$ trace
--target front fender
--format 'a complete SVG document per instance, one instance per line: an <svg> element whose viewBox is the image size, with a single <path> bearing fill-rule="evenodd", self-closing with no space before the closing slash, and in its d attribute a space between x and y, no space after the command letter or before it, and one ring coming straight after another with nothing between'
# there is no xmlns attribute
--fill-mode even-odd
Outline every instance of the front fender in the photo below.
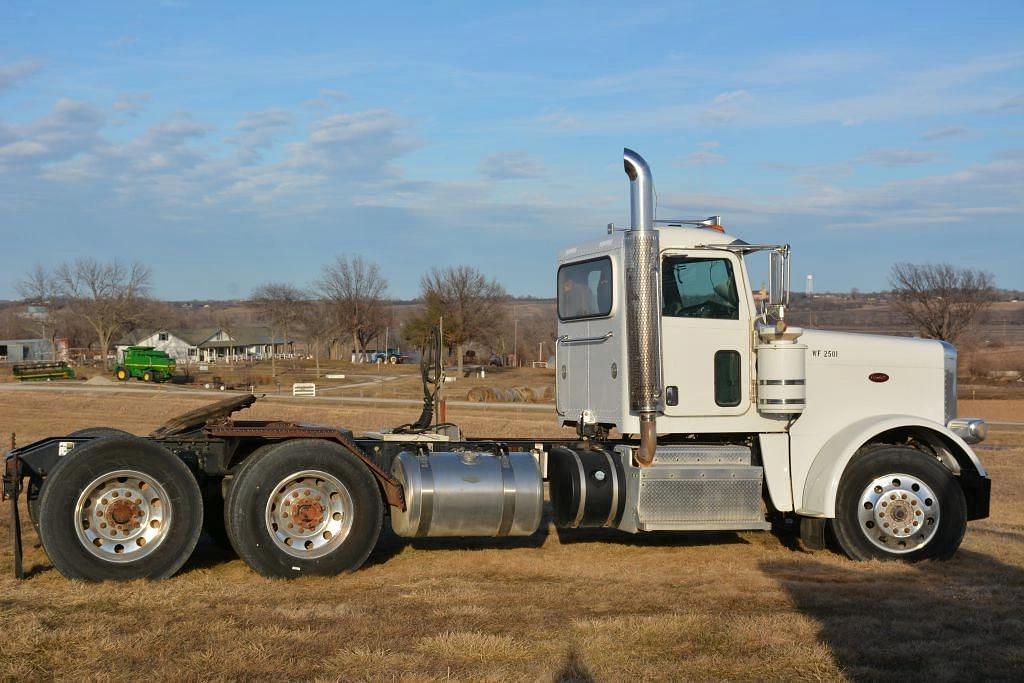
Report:
<svg viewBox="0 0 1024 683"><path fill-rule="evenodd" d="M814 458L805 480L802 499L797 514L813 517L834 517L838 487L842 476L849 462L861 447L875 437L891 430L909 430L936 450L940 460L955 474L959 474L962 466L972 464L979 476L986 477L987 473L977 456L966 442L943 425L918 417L906 415L887 415L861 419L842 429L825 443Z"/></svg>

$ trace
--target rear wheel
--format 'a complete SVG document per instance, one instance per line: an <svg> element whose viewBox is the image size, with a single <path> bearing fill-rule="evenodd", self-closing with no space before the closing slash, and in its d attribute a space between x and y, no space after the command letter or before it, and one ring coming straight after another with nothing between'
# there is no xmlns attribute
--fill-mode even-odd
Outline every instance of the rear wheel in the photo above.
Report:
<svg viewBox="0 0 1024 683"><path fill-rule="evenodd" d="M152 382L154 378L153 372L147 370L142 373L142 380L145 382Z"/></svg>
<svg viewBox="0 0 1024 683"><path fill-rule="evenodd" d="M304 574L331 575L354 570L361 566L376 544L382 526L383 504L377 482L363 463L338 444L315 440L293 440L265 447L249 456L232 482L225 504L225 520L229 537L235 550L252 569L265 576L290 578Z"/></svg>
<svg viewBox="0 0 1024 683"><path fill-rule="evenodd" d="M121 367L116 370L116 376L118 380L123 381L127 381L131 378L126 368Z"/></svg>
<svg viewBox="0 0 1024 683"><path fill-rule="evenodd" d="M158 445L136 437L112 437L97 440L77 448L62 459L47 480L40 499L40 534L44 549L56 568L66 577L93 581L167 578L177 572L195 548L202 526L202 500L197 483L184 463Z"/></svg>
<svg viewBox="0 0 1024 683"><path fill-rule="evenodd" d="M948 559L956 552L964 536L967 518L966 503L963 491L949 470L931 455L908 447L884 447L859 456L849 465L840 483L832 529L842 550L852 559L863 560L875 559L894 560Z"/></svg>
<svg viewBox="0 0 1024 683"><path fill-rule="evenodd" d="M30 520L35 530L39 535L39 513L41 489L46 480L33 480L29 483L27 498L27 506ZM66 436L71 437L90 437L94 438L117 437L132 437L133 435L125 431L107 427L91 427L75 431Z"/></svg>

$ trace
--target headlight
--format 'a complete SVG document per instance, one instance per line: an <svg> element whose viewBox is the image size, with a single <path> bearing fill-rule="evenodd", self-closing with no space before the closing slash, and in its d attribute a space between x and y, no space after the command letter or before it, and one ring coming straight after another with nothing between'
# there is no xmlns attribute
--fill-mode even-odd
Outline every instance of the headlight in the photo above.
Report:
<svg viewBox="0 0 1024 683"><path fill-rule="evenodd" d="M948 422L947 427L969 444L975 444L984 440L987 435L987 425L984 420L977 418L957 418Z"/></svg>

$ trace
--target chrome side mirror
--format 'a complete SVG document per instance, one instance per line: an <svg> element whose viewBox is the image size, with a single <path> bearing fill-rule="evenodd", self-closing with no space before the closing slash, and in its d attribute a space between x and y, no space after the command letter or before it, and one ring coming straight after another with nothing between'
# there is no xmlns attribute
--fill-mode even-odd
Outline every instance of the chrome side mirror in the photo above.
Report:
<svg viewBox="0 0 1024 683"><path fill-rule="evenodd" d="M770 307L781 309L789 304L790 286L789 245L770 251L769 274L769 292L768 303Z"/></svg>

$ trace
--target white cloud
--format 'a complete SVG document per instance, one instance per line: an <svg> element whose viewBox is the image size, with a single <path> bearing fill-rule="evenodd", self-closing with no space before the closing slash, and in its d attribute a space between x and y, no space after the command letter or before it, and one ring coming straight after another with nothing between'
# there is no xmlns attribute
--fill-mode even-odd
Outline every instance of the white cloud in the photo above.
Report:
<svg viewBox="0 0 1024 683"><path fill-rule="evenodd" d="M1018 159L995 159L986 163L969 166L956 172L866 186L842 186L822 181L806 185L800 193L773 196L660 193L660 204L669 213L688 213L696 215L714 212L724 214L726 221L752 226L804 225L835 231L901 229L926 234L942 226L973 225L981 218L992 220L1003 218L1006 227L1017 222L1016 218L1024 214L1024 198L1019 190L1024 184L1024 158Z"/></svg>
<svg viewBox="0 0 1024 683"><path fill-rule="evenodd" d="M962 137L969 134L969 130L961 126L949 126L930 130L921 135L921 139L925 141L932 141L957 137Z"/></svg>
<svg viewBox="0 0 1024 683"><path fill-rule="evenodd" d="M726 123L735 120L745 113L747 106L753 99L752 95L745 90L741 89L722 93L714 97L710 105L699 113L697 117L699 121L712 124Z"/></svg>
<svg viewBox="0 0 1024 683"><path fill-rule="evenodd" d="M41 67L41 63L37 61L23 61L10 64L0 65L0 92L13 87L19 82L37 72Z"/></svg>
<svg viewBox="0 0 1024 683"><path fill-rule="evenodd" d="M684 156L682 160L685 165L696 166L715 165L724 163L728 158L723 155L706 149L693 152Z"/></svg>
<svg viewBox="0 0 1024 683"><path fill-rule="evenodd" d="M1007 99L999 106L999 109L1011 111L1024 111L1024 95L1017 95Z"/></svg>
<svg viewBox="0 0 1024 683"><path fill-rule="evenodd" d="M485 177L494 180L504 180L534 178L539 176L544 172L541 164L522 151L494 153L482 159L478 167L479 173Z"/></svg>
<svg viewBox="0 0 1024 683"><path fill-rule="evenodd" d="M893 167L927 163L932 161L937 157L934 153L920 150L902 149L875 149L859 157L858 162Z"/></svg>

